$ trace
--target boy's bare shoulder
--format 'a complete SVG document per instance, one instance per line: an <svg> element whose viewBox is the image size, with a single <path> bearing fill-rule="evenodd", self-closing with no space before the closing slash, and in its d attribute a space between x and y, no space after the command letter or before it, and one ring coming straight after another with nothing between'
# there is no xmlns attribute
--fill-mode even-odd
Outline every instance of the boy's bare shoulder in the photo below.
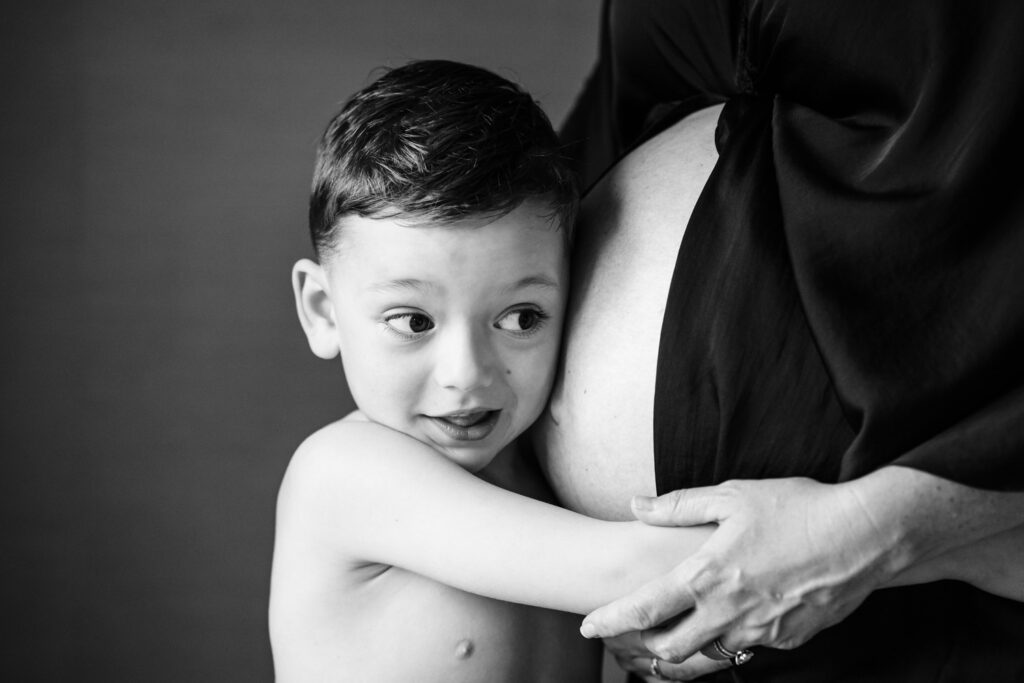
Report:
<svg viewBox="0 0 1024 683"><path fill-rule="evenodd" d="M302 548L303 557L313 555L331 560L361 558L363 537L383 495L402 475L402 463L423 456L423 449L435 451L410 437L354 414L316 430L301 443L290 460L279 490L277 502L277 543L283 548Z"/></svg>
<svg viewBox="0 0 1024 683"><path fill-rule="evenodd" d="M425 451L438 456L430 447L406 435L371 421L357 412L323 427L308 437L298 446L288 466L279 495L279 503L289 503L295 497L308 502L322 497L336 501L341 493L364 494L367 487L379 485L382 481L397 474L403 461L411 457L421 457Z"/></svg>
<svg viewBox="0 0 1024 683"><path fill-rule="evenodd" d="M358 454L384 433L385 428L364 418L360 412L356 411L341 419L322 427L311 434L298 446L292 458L292 467L298 462L305 464L307 460L324 465L320 460L344 457L348 454Z"/></svg>
<svg viewBox="0 0 1024 683"><path fill-rule="evenodd" d="M366 457L384 455L376 460L389 461L388 453L403 454L410 451L434 450L407 435L369 420L357 410L344 418L318 429L300 444L292 458L292 466L298 461L304 466L316 467L355 465Z"/></svg>

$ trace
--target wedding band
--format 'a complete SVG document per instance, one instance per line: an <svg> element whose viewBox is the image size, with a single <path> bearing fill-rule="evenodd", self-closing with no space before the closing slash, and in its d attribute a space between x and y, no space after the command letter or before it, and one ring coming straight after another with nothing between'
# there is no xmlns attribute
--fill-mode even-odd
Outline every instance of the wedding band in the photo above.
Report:
<svg viewBox="0 0 1024 683"><path fill-rule="evenodd" d="M700 652L710 659L721 661L730 660L734 666L739 666L746 663L753 657L755 653L748 649L742 649L738 651L731 651L722 644L720 639L716 638L713 642L700 650Z"/></svg>
<svg viewBox="0 0 1024 683"><path fill-rule="evenodd" d="M701 648L700 652L710 659L717 660L730 660L739 654L737 652L733 652L724 647L719 639L715 639L713 642Z"/></svg>
<svg viewBox="0 0 1024 683"><path fill-rule="evenodd" d="M650 668L650 672L652 676L659 680L670 680L661 672L658 658L652 658Z"/></svg>

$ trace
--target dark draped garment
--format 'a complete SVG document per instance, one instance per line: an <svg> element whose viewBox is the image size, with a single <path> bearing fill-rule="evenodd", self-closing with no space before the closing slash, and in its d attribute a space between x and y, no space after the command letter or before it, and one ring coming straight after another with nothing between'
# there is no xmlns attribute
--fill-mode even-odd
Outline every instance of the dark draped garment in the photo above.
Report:
<svg viewBox="0 0 1024 683"><path fill-rule="evenodd" d="M610 0L605 7L599 60L562 132L587 186L631 149L700 107L725 102L715 136L720 157L689 221L675 268L662 330L655 398L655 468L659 492L741 478L807 476L825 482L848 481L887 464L908 466L975 487L1010 491L1024 489L1024 173L1024 2L1020 0ZM748 665L718 675L724 681L1024 681L1024 606L953 581L876 592L850 617L791 652L763 649Z"/></svg>

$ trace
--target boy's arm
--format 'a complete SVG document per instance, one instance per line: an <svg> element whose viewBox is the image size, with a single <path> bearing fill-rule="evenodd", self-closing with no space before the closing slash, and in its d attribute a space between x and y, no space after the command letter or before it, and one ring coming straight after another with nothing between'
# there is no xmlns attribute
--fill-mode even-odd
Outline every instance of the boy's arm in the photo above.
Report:
<svg viewBox="0 0 1024 683"><path fill-rule="evenodd" d="M278 510L279 539L314 549L310 555L334 567L376 563L401 567L463 590L499 599L584 614L669 571L701 545L711 528L658 528L635 522L602 522L495 487L462 469L429 447L405 435L375 424L349 422L330 425L309 438L297 451L282 484Z"/></svg>

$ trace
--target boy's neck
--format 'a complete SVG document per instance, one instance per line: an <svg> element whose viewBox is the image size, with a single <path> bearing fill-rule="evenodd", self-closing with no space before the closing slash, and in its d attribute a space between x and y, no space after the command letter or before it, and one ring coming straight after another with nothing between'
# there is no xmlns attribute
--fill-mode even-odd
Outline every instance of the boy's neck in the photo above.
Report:
<svg viewBox="0 0 1024 683"><path fill-rule="evenodd" d="M517 439L503 448L485 468L477 472L477 476L490 483L509 490L517 490L519 484L524 476L523 465L520 450L517 445Z"/></svg>
<svg viewBox="0 0 1024 683"><path fill-rule="evenodd" d="M528 443L522 437L515 440L498 454L488 467L476 474L481 478L490 483L510 491L552 504L560 504L544 477L541 469Z"/></svg>

